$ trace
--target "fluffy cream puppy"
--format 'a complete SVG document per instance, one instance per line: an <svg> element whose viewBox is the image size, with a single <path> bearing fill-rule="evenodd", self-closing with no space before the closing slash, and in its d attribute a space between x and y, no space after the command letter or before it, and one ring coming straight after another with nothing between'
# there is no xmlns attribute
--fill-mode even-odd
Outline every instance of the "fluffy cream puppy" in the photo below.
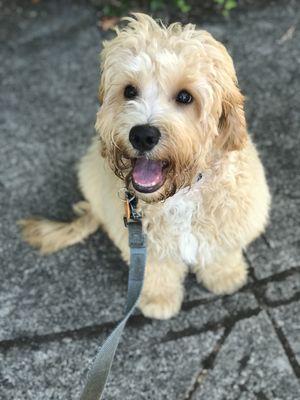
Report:
<svg viewBox="0 0 300 400"><path fill-rule="evenodd" d="M183 297L183 280L189 268L206 288L217 294L230 294L246 283L247 267L241 251L263 231L267 222L270 199L263 168L254 145L247 132L243 106L243 97L239 90L232 60L224 47L207 32L195 29L193 25L182 26L178 23L165 27L144 14L135 14L111 41L104 43L100 89L101 104L96 123L97 136L79 164L79 182L85 201L74 206L78 217L70 223L64 223L33 219L22 221L24 239L46 254L82 240L101 226L120 250L125 260L129 258L128 233L123 224L123 204L118 195L125 186L139 199L139 206L143 214L143 226L148 238L148 254L144 287L139 306L146 316L157 318L168 318L179 312Z"/></svg>

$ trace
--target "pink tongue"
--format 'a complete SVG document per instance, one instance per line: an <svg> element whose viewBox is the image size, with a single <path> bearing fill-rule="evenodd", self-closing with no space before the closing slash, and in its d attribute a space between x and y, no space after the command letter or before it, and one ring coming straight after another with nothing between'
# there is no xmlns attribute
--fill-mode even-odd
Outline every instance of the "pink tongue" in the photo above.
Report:
<svg viewBox="0 0 300 400"><path fill-rule="evenodd" d="M161 161L149 160L143 157L137 159L134 167L132 176L135 183L140 186L145 187L150 187L155 186L163 182L163 177L163 171L162 173L163 166Z"/></svg>

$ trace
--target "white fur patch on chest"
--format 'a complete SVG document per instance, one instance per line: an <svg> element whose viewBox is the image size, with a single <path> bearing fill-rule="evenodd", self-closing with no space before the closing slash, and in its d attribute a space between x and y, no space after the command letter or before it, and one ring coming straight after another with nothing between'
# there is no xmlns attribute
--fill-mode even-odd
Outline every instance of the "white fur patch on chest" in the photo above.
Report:
<svg viewBox="0 0 300 400"><path fill-rule="evenodd" d="M198 240L192 231L192 222L194 213L199 206L199 202L193 199L192 193L183 188L173 196L165 201L163 211L172 232L176 237L180 255L183 261L188 264L194 264L197 262L199 246ZM198 192L199 200L200 198L200 193Z"/></svg>

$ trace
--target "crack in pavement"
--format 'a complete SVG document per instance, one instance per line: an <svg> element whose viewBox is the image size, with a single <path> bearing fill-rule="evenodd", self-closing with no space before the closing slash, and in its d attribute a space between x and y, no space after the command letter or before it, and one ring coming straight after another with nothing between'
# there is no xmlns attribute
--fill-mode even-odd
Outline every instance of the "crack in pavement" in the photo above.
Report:
<svg viewBox="0 0 300 400"><path fill-rule="evenodd" d="M264 285L252 285L252 292L256 299L260 307L265 310L272 324L274 330L283 348L291 366L296 377L300 380L300 366L292 349L285 335L272 316L269 310L270 307L278 307L282 305L286 305L291 303L295 301L299 301L300 297L300 293L297 293L291 298L287 300L273 301L268 300L265 296ZM249 272L251 276L255 283L259 283L255 276L253 266L247 256L247 261L249 265ZM290 276L291 274L287 275L287 274L282 273L279 275ZM299 268L297 266L297 271ZM289 272L288 270L284 272Z"/></svg>
<svg viewBox="0 0 300 400"><path fill-rule="evenodd" d="M71 338L74 340L80 340L83 338L92 338L97 337L101 334L105 333L113 329L119 321L110 321L102 324L87 326L76 329L57 332L41 335L37 335L18 337L11 339L4 340L0 342L0 347L4 352L14 347L20 347L33 346L46 343L62 340L67 338ZM141 315L133 315L128 323L128 326L143 326L152 322L150 320Z"/></svg>
<svg viewBox="0 0 300 400"><path fill-rule="evenodd" d="M201 328L190 327L181 331L170 331L161 342L166 342L209 331L214 331L223 327L227 327L233 322L256 315L263 309L279 307L300 300L300 293L294 294L291 298L282 300L271 301L265 298L263 291L267 283L277 281L281 281L290 276L300 271L300 266L290 269L260 280L255 277L253 272L253 268L247 256L246 256L249 266L249 274L252 278L254 282L250 283L243 288L240 292L245 292L249 291L257 298L258 290L260 293L259 297L264 296L263 300L258 308L250 310L245 309L233 316L227 317L215 322L207 323ZM109 322L84 327L46 334L18 337L0 341L0 348L5 351L13 347L18 347L31 346L62 340L66 338L71 338L75 340L80 340L83 338L94 338L113 329L119 321L107 321ZM221 298L219 297L199 299L183 303L182 310L187 311L202 305L208 304L212 304ZM151 324L151 320L145 317L141 313L131 317L127 326L135 327L139 327Z"/></svg>
<svg viewBox="0 0 300 400"><path fill-rule="evenodd" d="M213 349L210 353L202 362L202 367L197 376L191 388L185 397L185 400L191 400L194 394L206 378L208 371L213 369L214 367L216 358L222 346L231 332L234 327L236 322L235 322L230 325L226 327L224 332L220 339L218 340Z"/></svg>
<svg viewBox="0 0 300 400"><path fill-rule="evenodd" d="M261 310L259 307L254 309L243 310L236 314L231 316L227 316L218 321L214 322L209 322L205 324L200 328L193 327L189 327L183 330L179 331L169 331L162 340L159 341L162 343L164 343L177 340L186 337L200 334L205 332L218 330L222 328L226 329L233 326L237 322L241 320L246 319L258 315Z"/></svg>
<svg viewBox="0 0 300 400"><path fill-rule="evenodd" d="M246 253L246 258L249 265L249 269L250 275L254 282L251 282L244 286L241 290L244 290L249 288L252 289L254 285L255 286L260 285L265 285L268 283L273 282L277 282L282 281L288 277L300 272L300 266L292 267L284 271L282 271L276 274L271 275L268 277L260 279L255 276L253 269L251 266L251 262Z"/></svg>
<svg viewBox="0 0 300 400"><path fill-rule="evenodd" d="M267 312L267 313L272 323L274 329L281 344L284 349L287 356L294 372L297 378L300 379L300 366L292 349L290 345L288 340L284 334L282 330L278 325L276 321L268 311Z"/></svg>

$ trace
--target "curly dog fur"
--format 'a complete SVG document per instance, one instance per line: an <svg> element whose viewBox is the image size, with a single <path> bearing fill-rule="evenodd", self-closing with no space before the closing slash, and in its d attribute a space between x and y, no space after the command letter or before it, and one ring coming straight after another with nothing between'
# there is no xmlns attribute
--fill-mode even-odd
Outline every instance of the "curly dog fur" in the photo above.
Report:
<svg viewBox="0 0 300 400"><path fill-rule="evenodd" d="M134 14L123 28L117 29L115 38L105 43L102 53L102 70L99 95L101 103L96 122L97 136L79 164L79 183L86 201L75 206L77 218L69 224L36 219L22 221L24 239L46 254L82 240L101 226L120 249L125 260L129 257L127 230L123 226L123 205L117 194L125 186L139 198L139 206L143 213L143 225L148 237L148 257L144 287L139 306L144 315L155 318L169 318L180 310L183 297L183 281L188 269L195 273L199 282L216 294L232 293L246 283L247 267L241 251L264 230L268 219L270 197L262 165L254 145L247 131L243 106L244 99L238 87L236 75L232 60L225 48L208 33L190 24L183 26L179 22L166 27L144 14ZM148 137L151 149L141 152L138 144L133 145L129 135L133 127L146 125L159 130L160 138L154 146ZM135 170L145 180L163 178L156 190L141 190L134 183ZM125 96L128 85L131 92ZM203 179L196 179L201 172Z"/></svg>

